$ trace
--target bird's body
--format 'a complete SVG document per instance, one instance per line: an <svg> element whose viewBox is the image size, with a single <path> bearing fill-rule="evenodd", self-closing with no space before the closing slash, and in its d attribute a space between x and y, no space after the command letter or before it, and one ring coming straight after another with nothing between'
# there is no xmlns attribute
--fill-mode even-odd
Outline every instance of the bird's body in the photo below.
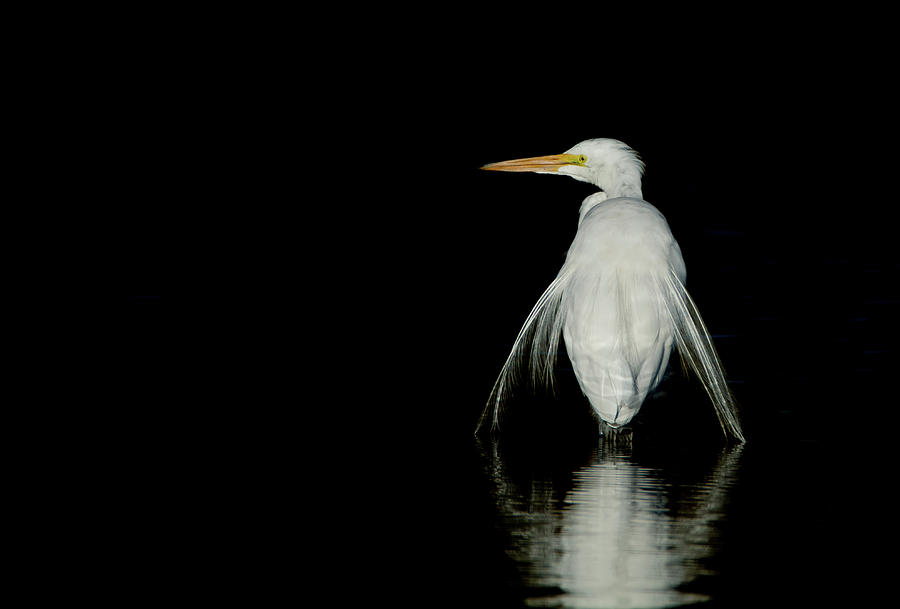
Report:
<svg viewBox="0 0 900 609"><path fill-rule="evenodd" d="M724 375L707 330L684 286L686 275L681 251L660 211L642 199L640 184L643 165L632 150L617 140L601 139L582 142L564 154L490 164L486 169L564 174L596 184L604 190L587 197L581 206L578 230L560 272L532 309L500 374L482 420L492 411L494 428L499 421L499 411L531 342L529 362L535 377L550 377L561 334L579 384L601 422L601 429L616 429L632 421L646 398L663 378L673 346L678 345L681 355L701 379L714 404L722 429L740 441L744 440Z"/></svg>
<svg viewBox="0 0 900 609"><path fill-rule="evenodd" d="M572 274L568 288L572 295L566 303L563 337L578 382L598 416L613 428L629 423L647 396L659 383L665 371L675 339L673 324L660 297L658 271L672 269L684 281L684 265L680 250L661 214L647 202L633 198L613 198L593 205L583 218L568 256Z"/></svg>

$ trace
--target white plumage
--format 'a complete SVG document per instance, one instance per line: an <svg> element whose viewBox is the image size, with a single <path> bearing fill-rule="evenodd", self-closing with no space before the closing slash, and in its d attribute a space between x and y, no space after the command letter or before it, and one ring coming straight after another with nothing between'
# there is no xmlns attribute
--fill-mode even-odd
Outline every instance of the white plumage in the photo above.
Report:
<svg viewBox="0 0 900 609"><path fill-rule="evenodd" d="M601 422L601 432L615 430L631 421L650 392L659 384L666 370L672 349L676 344L684 361L698 375L713 403L723 431L740 441L744 440L733 399L711 339L684 285L686 274L681 252L662 213L642 199L640 183L643 165L633 150L615 139L593 139L578 144L564 154L487 164L484 169L564 174L597 185L603 190L586 198L581 207L578 230L560 272L531 311L496 382L478 429L490 415L493 429L497 427L501 408L521 365L527 361L534 378L550 382L560 334L563 338L579 384Z"/></svg>

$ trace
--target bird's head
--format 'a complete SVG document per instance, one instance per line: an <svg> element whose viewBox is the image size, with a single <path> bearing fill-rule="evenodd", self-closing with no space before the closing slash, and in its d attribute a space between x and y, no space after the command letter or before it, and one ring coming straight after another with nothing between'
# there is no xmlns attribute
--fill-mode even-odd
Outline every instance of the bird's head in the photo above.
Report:
<svg viewBox="0 0 900 609"><path fill-rule="evenodd" d="M591 183L604 190L610 197L623 196L632 196L641 197L641 177L643 173L644 165L635 151L622 142L614 139L598 138L583 141L561 154L511 160L485 165L482 169L496 171L547 173L568 175L578 180Z"/></svg>

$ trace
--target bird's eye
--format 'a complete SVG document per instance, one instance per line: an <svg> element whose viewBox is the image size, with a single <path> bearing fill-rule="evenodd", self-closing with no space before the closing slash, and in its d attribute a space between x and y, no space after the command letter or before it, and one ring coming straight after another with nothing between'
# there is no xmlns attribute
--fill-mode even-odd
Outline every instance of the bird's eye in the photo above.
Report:
<svg viewBox="0 0 900 609"><path fill-rule="evenodd" d="M579 163L583 164L586 163L586 159L587 160L585 155L580 155L578 161L579 159Z"/></svg>

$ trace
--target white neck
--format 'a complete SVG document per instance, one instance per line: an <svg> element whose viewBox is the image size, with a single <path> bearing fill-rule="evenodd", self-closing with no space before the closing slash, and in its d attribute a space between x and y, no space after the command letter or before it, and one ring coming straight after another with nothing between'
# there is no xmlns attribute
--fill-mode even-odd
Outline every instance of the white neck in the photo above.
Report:
<svg viewBox="0 0 900 609"><path fill-rule="evenodd" d="M598 184L607 194L609 198L618 197L630 197L642 199L641 180L641 176L640 167L629 160L629 162L618 162L606 171L602 173L602 183Z"/></svg>
<svg viewBox="0 0 900 609"><path fill-rule="evenodd" d="M628 197L640 199L643 199L640 181L639 178L636 183L632 182L624 182L615 183L610 187L605 190L609 198L618 197Z"/></svg>

